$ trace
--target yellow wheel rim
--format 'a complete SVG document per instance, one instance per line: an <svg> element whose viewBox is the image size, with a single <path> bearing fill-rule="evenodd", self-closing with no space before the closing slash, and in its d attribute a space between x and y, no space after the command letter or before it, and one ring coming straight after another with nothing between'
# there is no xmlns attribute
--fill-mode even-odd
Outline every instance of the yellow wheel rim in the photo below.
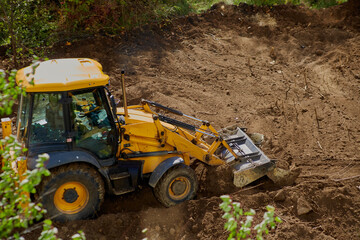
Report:
<svg viewBox="0 0 360 240"><path fill-rule="evenodd" d="M183 199L189 194L190 190L190 182L187 178L183 177L177 177L171 181L168 188L170 197L174 200L181 200Z"/></svg>
<svg viewBox="0 0 360 240"><path fill-rule="evenodd" d="M82 184L78 182L67 182L60 186L56 191L54 197L54 203L56 208L61 212L67 214L74 214L79 212L83 209L84 209L87 204L89 200L89 193L86 187Z"/></svg>

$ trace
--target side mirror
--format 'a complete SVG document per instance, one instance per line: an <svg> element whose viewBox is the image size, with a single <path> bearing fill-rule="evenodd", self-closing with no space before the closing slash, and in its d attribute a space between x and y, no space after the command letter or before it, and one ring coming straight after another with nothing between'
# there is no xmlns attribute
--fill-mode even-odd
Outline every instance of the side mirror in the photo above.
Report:
<svg viewBox="0 0 360 240"><path fill-rule="evenodd" d="M114 115L116 116L117 112L116 105L117 107L116 101L115 103L115 99L113 95L110 96L110 101L112 109Z"/></svg>

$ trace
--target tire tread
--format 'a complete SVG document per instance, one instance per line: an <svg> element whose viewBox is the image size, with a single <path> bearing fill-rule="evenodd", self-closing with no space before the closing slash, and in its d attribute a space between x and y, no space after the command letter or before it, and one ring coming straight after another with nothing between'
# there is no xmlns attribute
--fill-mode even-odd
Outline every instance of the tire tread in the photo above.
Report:
<svg viewBox="0 0 360 240"><path fill-rule="evenodd" d="M44 190L49 183L60 175L72 172L78 175L84 175L90 177L94 182L97 186L97 190L99 195L98 201L94 210L93 213L85 217L76 218L70 220L75 220L82 219L90 217L94 217L99 210L104 200L105 192L104 183L102 178L98 172L94 168L87 164L83 163L74 163L52 169L50 169L51 175L44 178L39 185L37 189L38 194L42 199L45 194ZM68 220L64 215L60 215L59 217L55 217L54 219L61 222L64 222ZM50 194L50 192L46 194ZM48 216L51 217L53 216Z"/></svg>
<svg viewBox="0 0 360 240"><path fill-rule="evenodd" d="M167 170L163 176L160 179L156 185L153 191L154 191L154 195L158 201L166 207L170 207L175 205L181 202L192 199L196 196L196 194L198 187L198 183L196 175L193 169L192 169L188 166L184 164L178 164ZM164 192L164 186L163 186L169 177L174 174L175 171L186 172L189 174L192 179L189 179L192 181L190 181L194 188L191 194L183 200L178 202L173 201L167 197L166 192Z"/></svg>

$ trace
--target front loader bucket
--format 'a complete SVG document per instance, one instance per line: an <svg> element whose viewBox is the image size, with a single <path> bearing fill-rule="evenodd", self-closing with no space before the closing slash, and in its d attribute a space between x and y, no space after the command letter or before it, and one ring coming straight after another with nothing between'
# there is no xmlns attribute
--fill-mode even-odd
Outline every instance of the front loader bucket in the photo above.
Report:
<svg viewBox="0 0 360 240"><path fill-rule="evenodd" d="M275 162L271 160L258 148L247 134L238 127L229 128L223 129L218 132L238 156L237 160L226 148L222 148L218 156L234 168L234 178L233 182L236 187L243 187L256 180L264 176L269 172L274 170L275 166Z"/></svg>
<svg viewBox="0 0 360 240"><path fill-rule="evenodd" d="M237 164L235 167L233 184L237 187L243 187L266 175L267 175L268 172L272 170L275 166L274 162L270 162L262 165L256 166L251 165L247 164Z"/></svg>

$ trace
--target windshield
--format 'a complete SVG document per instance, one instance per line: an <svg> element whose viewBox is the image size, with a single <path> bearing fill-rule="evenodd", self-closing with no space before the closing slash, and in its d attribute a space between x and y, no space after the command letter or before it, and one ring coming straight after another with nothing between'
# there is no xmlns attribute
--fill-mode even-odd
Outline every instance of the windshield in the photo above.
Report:
<svg viewBox="0 0 360 240"><path fill-rule="evenodd" d="M28 118L29 120L30 101L31 95L29 94L24 95L26 96L21 95L20 102L18 110L17 119L17 138L19 142L26 141L27 130Z"/></svg>

